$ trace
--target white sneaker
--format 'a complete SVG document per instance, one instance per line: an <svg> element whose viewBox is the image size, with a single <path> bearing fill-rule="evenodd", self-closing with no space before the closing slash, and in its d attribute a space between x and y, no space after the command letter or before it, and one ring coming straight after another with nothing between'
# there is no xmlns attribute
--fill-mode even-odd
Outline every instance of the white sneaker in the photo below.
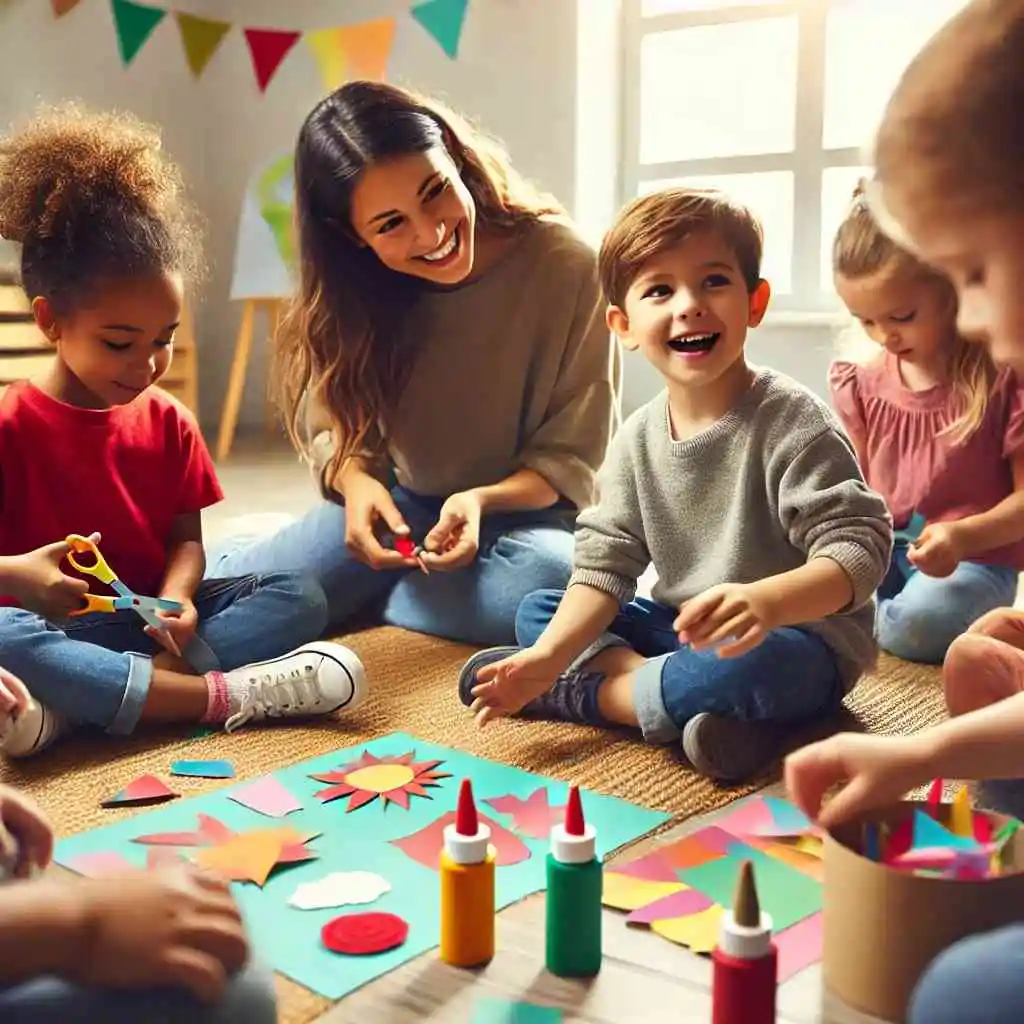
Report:
<svg viewBox="0 0 1024 1024"><path fill-rule="evenodd" d="M70 723L65 716L34 700L29 703L25 710L15 717L10 715L0 727L0 753L11 758L24 758L40 753L48 747L56 740L70 731Z"/></svg>
<svg viewBox="0 0 1024 1024"><path fill-rule="evenodd" d="M257 663L224 673L230 694L232 711L225 724L225 731L232 732L249 722L271 718L316 716L357 707L366 695L367 687L364 666L352 650L336 643L317 640L279 658Z"/></svg>

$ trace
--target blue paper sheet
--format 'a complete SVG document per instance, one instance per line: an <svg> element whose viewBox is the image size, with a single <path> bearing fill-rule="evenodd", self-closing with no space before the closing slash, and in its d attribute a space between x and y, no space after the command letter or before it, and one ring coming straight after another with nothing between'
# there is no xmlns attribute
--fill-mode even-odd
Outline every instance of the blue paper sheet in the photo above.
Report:
<svg viewBox="0 0 1024 1024"><path fill-rule="evenodd" d="M546 786L552 806L566 803L567 784L422 741L407 734L395 733L355 747L346 748L275 771L274 776L303 803L303 809L290 815L286 823L297 831L323 833L307 845L319 853L319 859L278 869L262 890L250 884L233 885L258 956L284 975L334 1001L438 944L439 938L439 880L437 872L414 861L390 841L419 832L456 807L459 784L464 775L471 779L478 809L500 825L511 829L511 819L485 806L485 799L511 794L525 799L540 786ZM329 952L320 945L320 928L345 908L303 912L286 905L296 886L338 871L370 871L385 877L393 889L366 909L396 913L411 926L407 943L393 951L371 957L344 957ZM137 836L158 832L194 831L197 813L212 815L234 831L268 827L266 818L228 798L242 783L168 805L58 842L55 858L62 865L85 853L116 852L140 867L145 864L147 848L131 841ZM313 773L327 773L358 759L366 750L378 758L415 753L416 762L441 760L437 770L452 774L427 790L431 797L410 796L408 809L379 798L347 813L347 796L323 804L313 796L330 785L310 778ZM598 850L602 857L663 824L670 816L609 797L582 792L585 818L597 828ZM532 853L527 860L497 869L496 903L500 909L544 888L547 842L516 834Z"/></svg>

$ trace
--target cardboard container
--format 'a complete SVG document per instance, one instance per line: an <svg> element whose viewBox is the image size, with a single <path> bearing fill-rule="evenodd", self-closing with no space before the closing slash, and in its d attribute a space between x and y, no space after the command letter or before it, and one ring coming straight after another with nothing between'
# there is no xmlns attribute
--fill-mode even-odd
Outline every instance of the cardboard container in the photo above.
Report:
<svg viewBox="0 0 1024 1024"><path fill-rule="evenodd" d="M962 938L1024 920L1024 830L1019 830L1007 844L1005 870L1021 872L978 882L918 876L874 862L861 855L862 822L839 827L824 839L823 977L826 988L851 1007L884 1020L903 1023L912 991L925 969L936 955ZM861 819L895 825L926 806L924 802L907 802ZM935 817L947 825L950 806L945 803ZM996 830L1008 819L998 814L989 814Z"/></svg>

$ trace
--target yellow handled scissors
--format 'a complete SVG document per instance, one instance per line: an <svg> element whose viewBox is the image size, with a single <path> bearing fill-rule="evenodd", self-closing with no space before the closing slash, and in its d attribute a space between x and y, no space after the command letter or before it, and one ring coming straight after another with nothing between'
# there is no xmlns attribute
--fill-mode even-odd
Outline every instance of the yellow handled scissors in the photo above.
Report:
<svg viewBox="0 0 1024 1024"><path fill-rule="evenodd" d="M118 578L101 554L97 545L87 537L72 534L65 539L71 550L67 557L69 562L79 573L95 577L116 591L118 597L89 594L82 595L86 603L83 608L69 613L74 616L95 612L113 612L117 610L134 610L150 625L162 632L166 632L166 623L158 616L157 611L181 611L183 606L178 602L167 599L137 595ZM92 564L84 564L74 556L89 552L94 560Z"/></svg>

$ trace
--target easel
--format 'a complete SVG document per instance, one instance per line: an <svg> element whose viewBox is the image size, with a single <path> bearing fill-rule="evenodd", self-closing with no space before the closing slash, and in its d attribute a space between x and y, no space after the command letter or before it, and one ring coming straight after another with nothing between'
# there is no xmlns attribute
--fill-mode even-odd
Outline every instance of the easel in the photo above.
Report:
<svg viewBox="0 0 1024 1024"><path fill-rule="evenodd" d="M255 297L245 299L223 406L216 449L216 460L221 461L227 458L232 448L251 354L257 312L266 313L269 339L275 336L283 314L286 300L276 297Z"/></svg>

